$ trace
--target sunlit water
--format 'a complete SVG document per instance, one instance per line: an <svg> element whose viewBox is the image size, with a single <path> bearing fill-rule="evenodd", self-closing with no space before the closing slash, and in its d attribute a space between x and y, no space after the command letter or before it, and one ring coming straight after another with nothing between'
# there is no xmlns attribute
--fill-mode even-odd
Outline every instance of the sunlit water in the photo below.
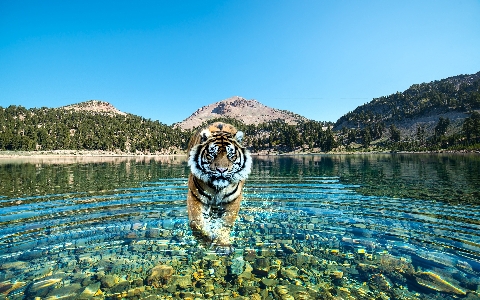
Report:
<svg viewBox="0 0 480 300"><path fill-rule="evenodd" d="M36 160L0 160L0 299L177 299L480 299L480 157L476 155L412 155L255 157L252 173L246 184L241 211L232 233L236 252L229 256L220 256L198 244L188 227L186 205L188 167L183 157L151 158L104 158L93 161L84 158ZM160 265L173 271L158 278L152 275L152 269Z"/></svg>

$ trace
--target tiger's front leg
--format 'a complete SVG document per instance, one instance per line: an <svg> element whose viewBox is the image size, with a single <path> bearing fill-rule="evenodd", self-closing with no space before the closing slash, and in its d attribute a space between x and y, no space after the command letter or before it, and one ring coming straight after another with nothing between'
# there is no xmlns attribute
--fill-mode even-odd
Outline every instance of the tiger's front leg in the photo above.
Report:
<svg viewBox="0 0 480 300"><path fill-rule="evenodd" d="M213 239L211 234L205 224L207 223L205 212L208 208L202 203L196 199L190 190L189 191L187 197L187 203L189 222L190 227L194 235L199 238L203 241L207 243L211 243Z"/></svg>
<svg viewBox="0 0 480 300"><path fill-rule="evenodd" d="M199 240L211 245L219 254L230 254L233 250L230 235L239 211L242 198L241 195L232 202L222 205L220 211L215 213L210 206L204 204L196 199L190 190L187 197L187 202L189 223L193 233Z"/></svg>
<svg viewBox="0 0 480 300"><path fill-rule="evenodd" d="M237 199L227 204L222 205L223 212L217 221L219 222L220 226L218 226L217 231L214 236L212 246L216 248L216 252L227 254L231 253L233 251L233 247L231 245L231 231L233 227L239 211L242 198L241 194Z"/></svg>

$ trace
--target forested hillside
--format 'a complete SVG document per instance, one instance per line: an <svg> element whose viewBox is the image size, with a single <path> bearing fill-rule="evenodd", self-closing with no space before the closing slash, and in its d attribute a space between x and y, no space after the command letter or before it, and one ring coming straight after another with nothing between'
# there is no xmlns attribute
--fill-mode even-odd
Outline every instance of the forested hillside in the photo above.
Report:
<svg viewBox="0 0 480 300"><path fill-rule="evenodd" d="M154 153L172 154L186 150L187 143L194 130L183 130L177 127L170 126L129 114L123 115L69 110L61 109L39 108L27 109L20 106L10 106L6 108L0 107L0 150L21 150L25 151L42 150L102 150L123 153ZM289 125L283 119L257 125L246 125L241 121L230 118L218 118L207 122L222 121L231 123L245 132L245 145L255 152L287 152L304 150L313 151L330 151L337 146L334 135L330 129L332 124L323 122L307 121L297 125Z"/></svg>
<svg viewBox="0 0 480 300"><path fill-rule="evenodd" d="M263 123L257 125L253 124L246 125L241 121L230 118L216 118L203 123L200 128L208 123L219 121L229 123L245 133L245 137L243 144L254 152L266 153L270 153L274 152L279 153L300 151L319 152L326 152L331 151L338 146L335 135L331 129L334 123L326 122L319 122L311 120L305 121L295 125L288 124L283 120L275 120Z"/></svg>
<svg viewBox="0 0 480 300"><path fill-rule="evenodd" d="M102 150L133 153L137 152L148 153L172 153L184 148L190 136L190 132L172 128L157 121L153 121L129 114L122 115L48 108L35 108L29 109L19 106L10 106L6 108L0 107L0 150L60 150L64 149L85 150Z"/></svg>
<svg viewBox="0 0 480 300"><path fill-rule="evenodd" d="M415 84L402 93L398 92L391 95L374 99L370 102L361 106L341 117L335 124L335 129L358 127L362 128L366 126L383 122L386 126L408 119L418 118L430 115L438 115L442 113L452 112L463 112L465 113L480 109L480 72L470 75L461 75L429 83Z"/></svg>
<svg viewBox="0 0 480 300"><path fill-rule="evenodd" d="M268 107L263 110L258 102L238 97L217 102L223 105L221 110L216 106L211 109L222 118L209 119L199 126L215 121L222 121L234 124L239 129L245 132L245 145L255 153L354 151L427 151L444 149L457 150L480 150L480 72L472 75L462 75L428 83L414 84L404 92L374 99L341 117L336 124L309 120L300 116L293 123L282 116L295 114L283 111L278 119L273 119ZM101 150L118 153L151 154L168 154L183 153L195 128L183 129L179 126L171 126L120 111L107 102L92 100L59 108L26 108L13 105L6 108L0 107L0 150L46 151L53 150ZM244 123L245 113L242 108L254 105L258 110L253 120ZM227 117L226 112L234 113L235 118ZM210 111L209 106L200 111Z"/></svg>
<svg viewBox="0 0 480 300"><path fill-rule="evenodd" d="M479 137L480 135L476 126L480 124L478 110L480 110L480 72L470 75L461 75L435 81L429 83L415 84L402 93L398 92L388 96L376 98L341 117L335 124L334 129L339 132L338 139L339 143L347 147L358 144L367 149L373 145L380 148L415 151L421 150L456 149L478 149Z"/></svg>

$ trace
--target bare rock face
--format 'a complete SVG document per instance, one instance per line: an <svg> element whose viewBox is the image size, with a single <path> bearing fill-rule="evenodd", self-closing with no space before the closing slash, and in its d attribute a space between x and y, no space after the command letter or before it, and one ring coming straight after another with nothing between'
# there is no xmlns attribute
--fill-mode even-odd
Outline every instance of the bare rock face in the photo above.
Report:
<svg viewBox="0 0 480 300"><path fill-rule="evenodd" d="M176 125L184 129L189 129L200 126L204 122L215 118L226 117L237 119L248 125L253 124L257 125L262 123L279 119L284 120L289 124L296 124L301 121L305 121L308 119L290 112L269 107L262 104L256 100L248 100L239 96L235 96L230 98L202 107L196 111L189 117Z"/></svg>
<svg viewBox="0 0 480 300"><path fill-rule="evenodd" d="M87 112L104 114L111 115L125 115L127 114L119 110L109 103L104 101L94 100L90 100L83 102L79 103L61 107L59 109L78 111L83 111Z"/></svg>

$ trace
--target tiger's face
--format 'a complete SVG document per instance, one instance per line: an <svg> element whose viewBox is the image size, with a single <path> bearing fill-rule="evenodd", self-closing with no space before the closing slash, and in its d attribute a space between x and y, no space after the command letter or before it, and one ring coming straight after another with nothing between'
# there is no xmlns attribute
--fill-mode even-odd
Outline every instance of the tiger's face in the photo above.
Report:
<svg viewBox="0 0 480 300"><path fill-rule="evenodd" d="M243 137L243 133L239 130L234 134L229 132L221 131L212 132L207 128L200 133L200 143L192 147L189 158L189 164L193 175L217 189L221 189L231 184L237 183L238 181L246 179L251 170L251 158L248 152L240 143Z"/></svg>

